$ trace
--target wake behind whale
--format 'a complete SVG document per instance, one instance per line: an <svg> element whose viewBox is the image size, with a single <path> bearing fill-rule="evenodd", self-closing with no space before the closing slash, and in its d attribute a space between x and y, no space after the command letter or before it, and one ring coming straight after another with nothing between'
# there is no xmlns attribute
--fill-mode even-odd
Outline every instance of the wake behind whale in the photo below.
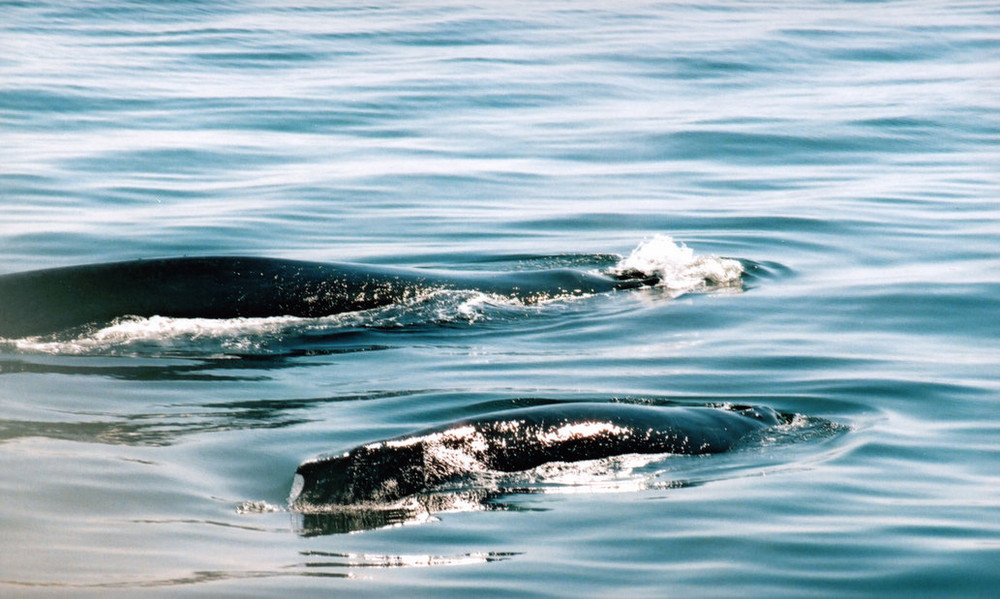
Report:
<svg viewBox="0 0 1000 599"><path fill-rule="evenodd" d="M691 251L661 236L641 246L614 268L599 273L570 268L494 272L446 271L339 263L325 263L254 257L191 257L141 260L46 269L0 276L0 338L10 339L51 334L88 325L103 326L124 317L198 319L236 319L282 317L316 318L389 306L443 291L472 291L523 303L616 291L653 285L682 292L706 284L723 286L739 283L743 268L737 260L694 256Z"/></svg>

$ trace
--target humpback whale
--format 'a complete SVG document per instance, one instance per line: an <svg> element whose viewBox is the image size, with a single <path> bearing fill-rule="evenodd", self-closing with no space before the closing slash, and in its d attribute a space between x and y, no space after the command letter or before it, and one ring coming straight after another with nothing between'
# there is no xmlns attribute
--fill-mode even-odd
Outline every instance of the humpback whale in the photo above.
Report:
<svg viewBox="0 0 1000 599"><path fill-rule="evenodd" d="M318 512L337 506L366 505L391 505L412 496L420 495L478 473L526 471L551 462L572 462L632 454L709 454L727 451L754 434L785 421L779 414L767 407L718 408L649 406L611 403L569 403L511 410L459 421L391 439L370 443L339 454L304 462L298 467L290 499L291 508L305 513Z"/></svg>
<svg viewBox="0 0 1000 599"><path fill-rule="evenodd" d="M396 268L347 263L324 263L256 257L185 257L141 260L46 269L0 276L0 337L13 338L52 333L89 324L104 324L122 316L198 318L218 318L286 316L317 317L384 306L436 290L474 290L529 302L554 297L600 293L655 284L657 279L633 275L608 276L569 269L504 272L447 272L410 268Z"/></svg>

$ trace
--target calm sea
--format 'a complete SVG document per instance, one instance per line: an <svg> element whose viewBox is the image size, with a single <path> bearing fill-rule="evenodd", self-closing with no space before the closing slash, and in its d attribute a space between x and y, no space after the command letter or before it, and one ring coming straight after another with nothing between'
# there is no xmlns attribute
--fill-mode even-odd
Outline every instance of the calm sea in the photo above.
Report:
<svg viewBox="0 0 1000 599"><path fill-rule="evenodd" d="M522 2L233 2L0 2L0 274L59 266L167 256L246 255L470 271L610 268L640 246L668 261L686 245L692 258L733 257L748 267L742 285L676 290L656 288L521 305L474 293L444 294L339 318L247 321L135 318L83 333L0 340L0 595L7 597L523 596L528 597L991 597L1000 593L1000 16L996 2ZM810 423L728 454L549 469L523 492L386 526L347 528L316 523L287 508L295 468L311 457L518 405L583 401L688 405L766 405Z"/></svg>

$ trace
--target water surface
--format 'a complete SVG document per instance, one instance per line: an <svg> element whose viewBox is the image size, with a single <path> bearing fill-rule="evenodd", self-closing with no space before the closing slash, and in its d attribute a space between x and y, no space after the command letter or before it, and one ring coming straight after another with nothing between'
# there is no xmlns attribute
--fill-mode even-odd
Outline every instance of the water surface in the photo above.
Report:
<svg viewBox="0 0 1000 599"><path fill-rule="evenodd" d="M624 3L505 3L491 7L436 1L400 6L235 1L222 3L0 3L0 272L169 256L242 255L462 271L530 271L552 267L607 272L646 241L664 263L682 243L697 257L729 257L748 267L739 286L656 288L524 304L458 292L325 319L234 321L130 319L84 331L0 341L0 594L7 596L456 596L568 596L849 597L991 596L1000 588L1000 299L1000 42L1000 11L989 2L914 2ZM319 455L503 409L576 401L692 406L761 405L835 427L804 427L725 455L679 456L542 472L530 491L497 498L498 508L444 511L399 525L356 530L312 525L286 503L298 464Z"/></svg>

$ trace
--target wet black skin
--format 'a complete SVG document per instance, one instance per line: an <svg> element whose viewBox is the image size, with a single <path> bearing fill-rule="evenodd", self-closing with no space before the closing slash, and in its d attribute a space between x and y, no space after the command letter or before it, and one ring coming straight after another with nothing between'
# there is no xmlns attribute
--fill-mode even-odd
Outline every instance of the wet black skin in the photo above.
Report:
<svg viewBox="0 0 1000 599"><path fill-rule="evenodd" d="M317 317L384 306L437 289L469 289L528 301L557 296L599 293L651 284L656 281L627 277L619 279L570 269L512 272L448 272L342 263L322 263L255 257L188 257L106 263L31 271L0 276L0 337L7 338L41 335L90 324L104 324L122 316L213 318L288 316Z"/></svg>
<svg viewBox="0 0 1000 599"><path fill-rule="evenodd" d="M550 462L571 462L631 454L710 454L728 451L745 439L782 421L772 409L761 407L736 409L646 406L609 403L570 403L513 410L455 422L401 437L367 444L342 454L306 462L298 467L292 507L303 511L320 510L327 505L391 504L412 495L424 493L477 472L515 472L528 470Z"/></svg>

